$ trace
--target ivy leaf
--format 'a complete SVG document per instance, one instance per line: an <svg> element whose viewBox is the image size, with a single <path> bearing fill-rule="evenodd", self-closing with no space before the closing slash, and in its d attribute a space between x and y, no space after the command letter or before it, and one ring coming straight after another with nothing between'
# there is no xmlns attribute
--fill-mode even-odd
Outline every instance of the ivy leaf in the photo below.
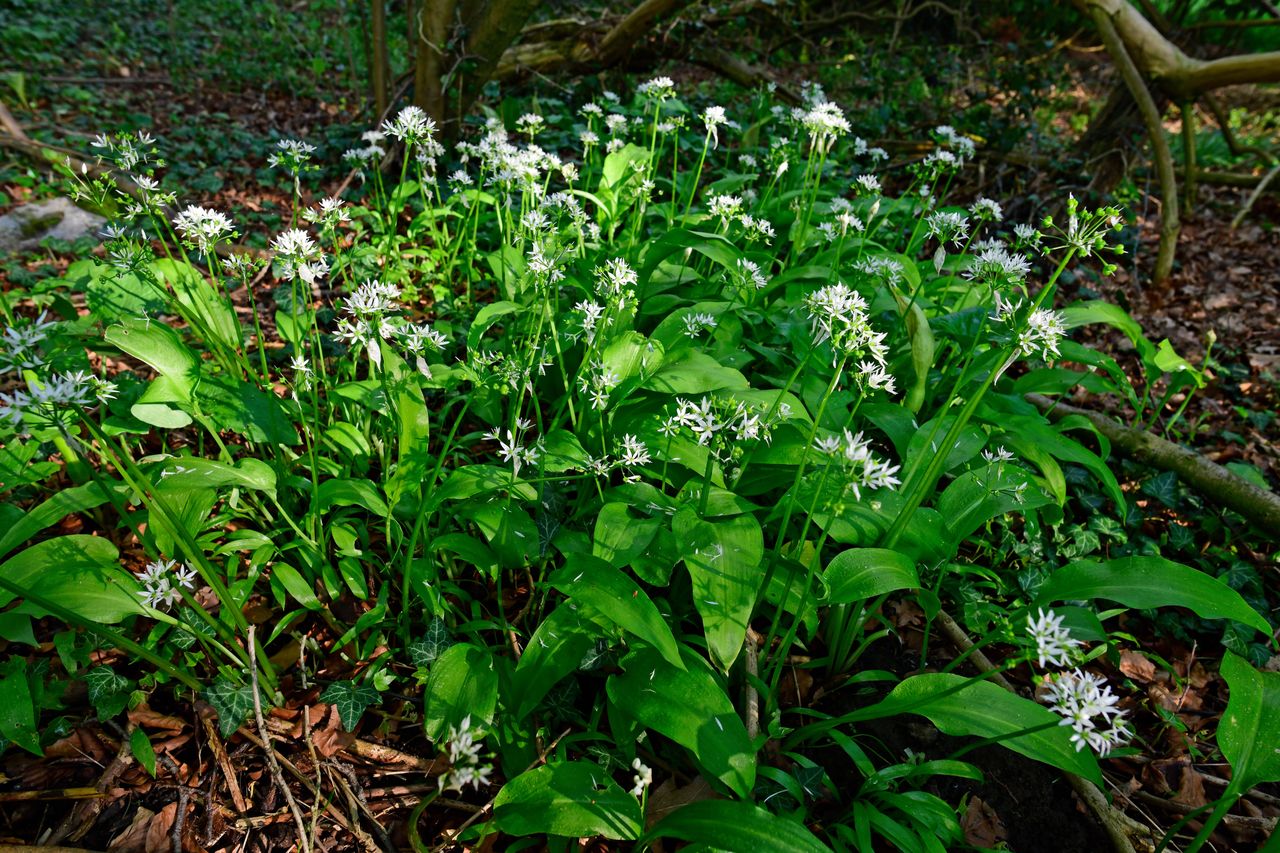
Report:
<svg viewBox="0 0 1280 853"><path fill-rule="evenodd" d="M352 682L334 682L319 697L321 701L333 704L337 709L343 726L348 732L353 731L367 708L379 701L379 694L374 688L363 684L358 685Z"/></svg>
<svg viewBox="0 0 1280 853"><path fill-rule="evenodd" d="M430 666L443 652L455 643L442 619L436 618L429 623L423 636L409 644L408 649L411 660L416 667L423 668Z"/></svg>
<svg viewBox="0 0 1280 853"><path fill-rule="evenodd" d="M236 686L221 677L204 691L204 696L217 713L219 722L219 732L223 738L229 738L246 722L253 711L254 701L252 687L245 685Z"/></svg>
<svg viewBox="0 0 1280 853"><path fill-rule="evenodd" d="M117 673L109 666L99 666L88 671L84 676L89 699L100 720L104 721L115 717L126 708L132 688L132 682Z"/></svg>

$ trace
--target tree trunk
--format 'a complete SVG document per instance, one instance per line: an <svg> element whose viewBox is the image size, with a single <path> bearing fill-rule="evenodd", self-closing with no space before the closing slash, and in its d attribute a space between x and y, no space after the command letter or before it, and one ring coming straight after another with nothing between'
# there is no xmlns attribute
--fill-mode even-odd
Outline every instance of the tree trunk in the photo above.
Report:
<svg viewBox="0 0 1280 853"><path fill-rule="evenodd" d="M388 72L385 0L372 0L371 13L371 79L376 113L379 117L385 114L388 106Z"/></svg>
<svg viewBox="0 0 1280 853"><path fill-rule="evenodd" d="M450 69L446 67L450 30L456 11L456 0L422 0L414 27L417 48L414 90L415 103L438 122L442 122L446 119L445 81Z"/></svg>

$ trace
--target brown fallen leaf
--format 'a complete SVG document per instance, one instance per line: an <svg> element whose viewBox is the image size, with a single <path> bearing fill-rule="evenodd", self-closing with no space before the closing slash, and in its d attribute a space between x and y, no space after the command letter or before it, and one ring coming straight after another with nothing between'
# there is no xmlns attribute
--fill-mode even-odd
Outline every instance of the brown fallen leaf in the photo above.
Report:
<svg viewBox="0 0 1280 853"><path fill-rule="evenodd" d="M166 731L179 732L188 726L188 722L180 718L155 712L145 705L141 705L127 712L129 721L141 727Z"/></svg>
<svg viewBox="0 0 1280 853"><path fill-rule="evenodd" d="M646 827L650 828L668 814L690 803L702 800L720 798L702 777L698 775L686 786L677 786L673 778L668 778L649 792L645 817Z"/></svg>
<svg viewBox="0 0 1280 853"><path fill-rule="evenodd" d="M170 853L172 846L170 838L170 833L177 815L178 802L174 802L163 807L155 816L147 828L145 839L145 853Z"/></svg>
<svg viewBox="0 0 1280 853"><path fill-rule="evenodd" d="M1122 673L1140 683L1145 684L1154 680L1156 673L1156 667L1147 657L1139 652L1130 650L1122 650L1119 668Z"/></svg>
<svg viewBox="0 0 1280 853"><path fill-rule="evenodd" d="M1205 795L1203 776L1189 763L1183 767L1178 792L1172 799L1176 802L1194 808L1206 805L1208 801Z"/></svg>
<svg viewBox="0 0 1280 853"><path fill-rule="evenodd" d="M969 799L965 813L961 820L965 841L969 845L983 849L993 849L1008 837L1008 833L996 810L976 795Z"/></svg>
<svg viewBox="0 0 1280 853"><path fill-rule="evenodd" d="M149 827L156 814L145 807L138 807L129 826L109 841L107 853L143 853L146 849L146 842Z"/></svg>

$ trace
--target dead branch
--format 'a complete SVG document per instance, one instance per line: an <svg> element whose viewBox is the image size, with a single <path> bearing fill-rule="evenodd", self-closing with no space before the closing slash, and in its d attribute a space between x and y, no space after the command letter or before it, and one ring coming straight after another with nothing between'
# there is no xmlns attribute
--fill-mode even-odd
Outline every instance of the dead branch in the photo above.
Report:
<svg viewBox="0 0 1280 853"><path fill-rule="evenodd" d="M1129 91L1137 104L1147 130L1161 185L1161 221L1159 250L1152 279L1156 285L1164 285L1172 269L1180 225L1178 209L1177 182L1160 114L1139 70L1111 18L1100 6L1090 6L1090 12L1107 48Z"/></svg>
<svg viewBox="0 0 1280 853"><path fill-rule="evenodd" d="M1055 419L1071 415L1080 415L1089 420L1120 453L1140 463L1163 470L1172 471L1186 484L1217 503L1237 512L1273 538L1280 540L1280 496L1269 490L1258 487L1199 454L1151 433L1127 427L1104 415L1037 394L1027 394L1026 399Z"/></svg>

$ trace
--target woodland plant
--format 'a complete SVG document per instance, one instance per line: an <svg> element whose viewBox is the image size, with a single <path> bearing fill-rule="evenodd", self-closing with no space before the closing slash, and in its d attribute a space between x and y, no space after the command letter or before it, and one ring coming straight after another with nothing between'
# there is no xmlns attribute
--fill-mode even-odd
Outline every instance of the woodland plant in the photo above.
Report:
<svg viewBox="0 0 1280 853"><path fill-rule="evenodd" d="M951 187L976 150L969 136L940 126L932 154L903 164L855 136L840 107L809 86L804 106L747 113L686 102L670 79L655 78L628 100L608 91L570 115L522 114L510 132L496 117L450 148L425 113L408 106L343 155L362 180L347 198L310 199L315 148L283 139L271 159L294 190L290 221L256 254L236 245L248 224L163 191L156 141L142 134L98 138L111 177L66 176L77 195L113 212L101 256L75 262L59 285L4 310L0 433L8 477L0 581L15 624L48 613L67 625L55 647L115 646L137 664L113 668L64 653L64 674L104 686L89 694L104 719L148 694L209 701L225 738L248 722L253 706L313 700L283 692L281 676L290 669L355 730L385 692L417 692L423 732L452 768L440 785L485 807L461 838L491 834L691 839L742 850L873 849L875 835L902 849L937 850L962 839L954 807L922 788L932 775L982 776L962 760L869 756L858 723L912 713L1100 783L1097 758L1126 743L1125 700L1094 670L1044 676L1041 704L998 688L987 673L921 672L901 677L862 664L870 645L897 632L885 604L916 600L932 626L967 566L968 543L1006 513L1060 521L1069 486L1063 465L1077 466L1120 508L1127 501L1102 458L1075 437L1087 425L1046 419L1022 394L1089 388L1134 396L1114 361L1069 339L1075 325L1118 317L1114 306L1054 306L1063 272L1099 255L1105 273L1120 212L1067 199L1064 219L1008 224L998 201L951 199ZM1231 588L1152 554L1067 564L1035 587L987 601L996 619L971 626L979 645L1023 644L997 667L1072 667L1116 653L1113 618L1123 609L1171 605L1272 630ZM779 687L796 654L842 685L889 683L857 707L795 708ZM0 733L32 753L46 745L27 672L8 671ZM701 776L723 799L691 804L644 831L647 790L672 773ZM832 744L863 781L857 790L838 788L814 756ZM1239 700L1275 706L1275 676L1237 667L1266 686ZM93 532L53 536L51 526L80 512ZM1238 745L1250 714L1223 721ZM84 292L88 314L76 313L64 294Z"/></svg>

